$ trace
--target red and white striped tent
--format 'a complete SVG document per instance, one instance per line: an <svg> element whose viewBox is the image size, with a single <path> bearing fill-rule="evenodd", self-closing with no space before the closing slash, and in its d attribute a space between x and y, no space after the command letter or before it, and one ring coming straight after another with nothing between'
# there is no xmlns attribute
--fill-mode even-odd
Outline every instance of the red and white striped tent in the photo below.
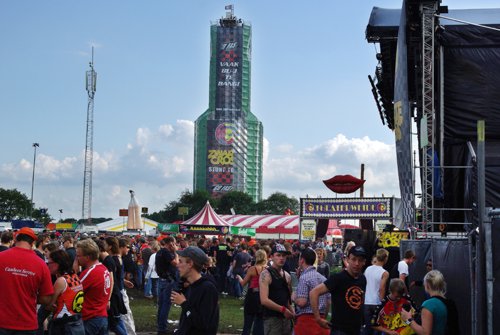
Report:
<svg viewBox="0 0 500 335"><path fill-rule="evenodd" d="M255 228L257 234L277 234L282 235L299 234L299 215L221 215L222 218L232 226L251 228Z"/></svg>
<svg viewBox="0 0 500 335"><path fill-rule="evenodd" d="M215 212L208 201L207 201L206 205L195 215L191 218L181 223L183 224L190 225L200 225L225 226L229 226L230 224Z"/></svg>

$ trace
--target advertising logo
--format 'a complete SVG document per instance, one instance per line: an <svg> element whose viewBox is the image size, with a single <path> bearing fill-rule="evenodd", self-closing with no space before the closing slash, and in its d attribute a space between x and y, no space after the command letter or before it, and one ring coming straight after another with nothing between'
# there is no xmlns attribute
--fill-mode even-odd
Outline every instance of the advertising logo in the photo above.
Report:
<svg viewBox="0 0 500 335"><path fill-rule="evenodd" d="M235 140L235 136L236 128L234 124L232 123L225 122L218 125L215 131L215 137L218 143L222 145L231 145L233 144Z"/></svg>

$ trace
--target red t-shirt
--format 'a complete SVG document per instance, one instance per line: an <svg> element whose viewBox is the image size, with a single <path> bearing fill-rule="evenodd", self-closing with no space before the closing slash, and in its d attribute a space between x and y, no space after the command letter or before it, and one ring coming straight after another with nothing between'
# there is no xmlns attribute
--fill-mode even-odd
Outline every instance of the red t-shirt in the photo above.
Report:
<svg viewBox="0 0 500 335"><path fill-rule="evenodd" d="M54 292L48 267L45 262L38 257L34 251L18 247L15 247L0 253L0 328L16 330L34 330L38 328L36 309L37 297L42 296L50 295Z"/></svg>
<svg viewBox="0 0 500 335"><path fill-rule="evenodd" d="M80 281L83 286L84 296L84 300L82 312L82 317L84 321L92 318L101 316L103 317L107 317L107 306L109 299L111 284L110 275L106 267L102 263L97 263L86 269L80 273Z"/></svg>

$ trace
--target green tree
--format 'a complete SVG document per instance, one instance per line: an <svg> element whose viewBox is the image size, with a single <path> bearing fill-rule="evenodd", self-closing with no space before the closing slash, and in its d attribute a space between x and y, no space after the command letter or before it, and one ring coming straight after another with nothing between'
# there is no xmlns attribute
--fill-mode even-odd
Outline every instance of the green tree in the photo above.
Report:
<svg viewBox="0 0 500 335"><path fill-rule="evenodd" d="M30 201L27 196L16 189L6 189L0 188L0 218L9 221L18 218L25 218L30 217L46 225L51 221L51 217L47 209L33 208L30 216L30 212L31 210Z"/></svg>
<svg viewBox="0 0 500 335"><path fill-rule="evenodd" d="M237 214L242 214L246 215L254 213L255 205L251 196L244 192L238 191L232 191L224 194L221 198L218 205L217 210L217 214L231 214L231 209L232 207Z"/></svg>
<svg viewBox="0 0 500 335"><path fill-rule="evenodd" d="M29 216L29 212L31 208L30 201L26 195L20 192L16 189L6 189L0 188L0 218L7 220L11 220L17 218L23 218Z"/></svg>
<svg viewBox="0 0 500 335"><path fill-rule="evenodd" d="M298 214L299 210L299 201L293 197L289 197L285 194L280 192L275 192L266 199L260 202L256 205L256 209L259 214L268 214L283 215L287 209L291 209L294 214Z"/></svg>

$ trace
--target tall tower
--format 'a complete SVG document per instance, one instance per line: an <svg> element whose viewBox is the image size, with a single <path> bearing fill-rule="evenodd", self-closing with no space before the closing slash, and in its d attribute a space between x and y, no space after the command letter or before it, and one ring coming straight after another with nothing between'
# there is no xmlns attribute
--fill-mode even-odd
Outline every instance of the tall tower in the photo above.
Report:
<svg viewBox="0 0 500 335"><path fill-rule="evenodd" d="M93 155L93 125L94 103L94 97L96 90L96 84L97 74L94 69L93 62L93 57L94 51L92 47L92 59L89 65L91 70L86 71L86 90L88 94L87 119L86 128L86 136L85 159L83 190L82 213L82 219L86 219L88 225L92 224L91 208L92 192L92 177Z"/></svg>
<svg viewBox="0 0 500 335"><path fill-rule="evenodd" d="M211 42L209 107L195 122L194 175L194 190L205 189L213 196L217 197L227 192L235 190L245 192L251 196L254 201L261 201L262 195L263 125L250 110L251 34L251 26L234 16L233 6L229 4L226 8L226 16L211 24Z"/></svg>

